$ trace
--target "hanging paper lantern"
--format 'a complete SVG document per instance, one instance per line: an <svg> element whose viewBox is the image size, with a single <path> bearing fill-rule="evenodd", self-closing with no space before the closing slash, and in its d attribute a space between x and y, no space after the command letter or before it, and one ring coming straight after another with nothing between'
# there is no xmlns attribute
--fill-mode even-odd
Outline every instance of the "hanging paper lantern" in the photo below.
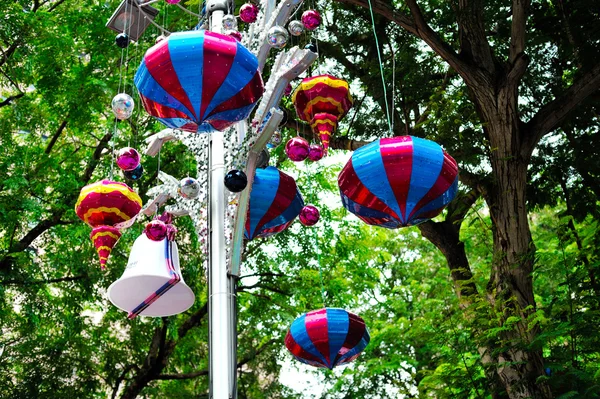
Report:
<svg viewBox="0 0 600 399"><path fill-rule="evenodd" d="M258 16L259 10L258 6L252 3L244 3L240 8L239 15L241 20L246 23L252 23L256 22Z"/></svg>
<svg viewBox="0 0 600 399"><path fill-rule="evenodd" d="M302 15L301 19L302 23L306 29L311 31L317 28L321 23L321 17L319 12L315 10L306 10Z"/></svg>
<svg viewBox="0 0 600 399"><path fill-rule="evenodd" d="M130 171L136 169L140 164L140 156L138 152L134 148L130 147L124 147L118 151L116 163L119 168L124 171Z"/></svg>
<svg viewBox="0 0 600 399"><path fill-rule="evenodd" d="M253 54L232 37L208 31L173 32L168 38L161 41L147 51L134 79L143 105L147 112L169 127L194 132L210 132L216 130L222 130L248 117L264 90L263 83L258 67L258 60Z"/></svg>
<svg viewBox="0 0 600 399"><path fill-rule="evenodd" d="M288 155L289 159L295 162L299 162L304 161L307 157L309 153L309 146L308 142L303 138L298 136L289 140L286 145L285 150L286 154Z"/></svg>
<svg viewBox="0 0 600 399"><path fill-rule="evenodd" d="M344 117L352 106L353 100L349 91L349 87L347 82L329 75L320 75L317 76L305 78L296 89L292 98L299 118L304 121L309 122L313 130L319 137L323 145L324 153L326 156L329 145L329 137L337 130L338 121Z"/></svg>
<svg viewBox="0 0 600 399"><path fill-rule="evenodd" d="M410 136L380 139L356 150L339 175L338 182L344 206L367 224L393 228L419 224L436 216L453 200L457 192L458 178L458 167L456 161L435 142Z"/></svg>
<svg viewBox="0 0 600 399"><path fill-rule="evenodd" d="M293 178L273 167L270 166L264 169L257 169L250 195L248 215L245 228L245 238L252 239L259 237L267 237L285 230L299 214L304 205L302 197Z"/></svg>
<svg viewBox="0 0 600 399"><path fill-rule="evenodd" d="M341 364L348 363L356 359L368 344L370 340L370 336L363 319L357 315L338 308L324 308L306 313L296 319L292 324L285 338L285 345L298 361L317 367L332 368Z"/></svg>
<svg viewBox="0 0 600 399"><path fill-rule="evenodd" d="M121 235L119 229L124 228L128 221L135 217L141 209L142 203L141 198L129 187L123 183L105 180L82 187L75 209L77 216L86 223L93 228L91 238L97 250L100 260L101 267L104 268L111 251Z"/></svg>

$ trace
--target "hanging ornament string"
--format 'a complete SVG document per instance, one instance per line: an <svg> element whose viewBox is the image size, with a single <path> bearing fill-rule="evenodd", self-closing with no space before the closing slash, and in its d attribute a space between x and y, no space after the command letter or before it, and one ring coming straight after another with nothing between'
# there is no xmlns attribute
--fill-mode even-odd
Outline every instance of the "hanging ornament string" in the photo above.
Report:
<svg viewBox="0 0 600 399"><path fill-rule="evenodd" d="M380 72L382 83L383 88L384 100L388 125L391 135L393 132L391 121L389 108L387 100L387 93L384 75L383 66L379 44L375 25L374 14L371 2L371 0L368 0L369 7L371 18L372 26L377 52L379 62Z"/></svg>

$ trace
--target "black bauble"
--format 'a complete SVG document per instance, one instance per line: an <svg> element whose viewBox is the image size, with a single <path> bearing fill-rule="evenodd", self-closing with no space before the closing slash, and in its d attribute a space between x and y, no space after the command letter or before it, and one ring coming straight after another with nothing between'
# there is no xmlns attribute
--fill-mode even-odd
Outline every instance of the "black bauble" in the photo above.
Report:
<svg viewBox="0 0 600 399"><path fill-rule="evenodd" d="M125 48L128 47L130 41L129 36L125 33L121 33L117 35L115 39L116 45L121 48Z"/></svg>
<svg viewBox="0 0 600 399"><path fill-rule="evenodd" d="M305 49L309 50L314 53L317 53L317 48L315 44L313 43L308 43L305 47Z"/></svg>
<svg viewBox="0 0 600 399"><path fill-rule="evenodd" d="M246 188L248 182L246 174L242 171L233 169L225 175L224 182L226 188L230 191L235 193L240 192Z"/></svg>
<svg viewBox="0 0 600 399"><path fill-rule="evenodd" d="M134 169L129 171L123 171L124 176L128 179L135 181L140 179L143 174L144 170L141 163Z"/></svg>

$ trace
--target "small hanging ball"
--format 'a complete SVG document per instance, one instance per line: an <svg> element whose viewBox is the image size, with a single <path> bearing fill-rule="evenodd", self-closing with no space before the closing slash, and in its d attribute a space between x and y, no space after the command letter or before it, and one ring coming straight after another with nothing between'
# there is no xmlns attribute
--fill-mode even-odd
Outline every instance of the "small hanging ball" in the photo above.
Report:
<svg viewBox="0 0 600 399"><path fill-rule="evenodd" d="M135 181L139 180L143 174L144 170L142 164L140 163L135 169L128 171L123 171L124 176L128 179Z"/></svg>
<svg viewBox="0 0 600 399"><path fill-rule="evenodd" d="M296 36L300 36L304 31L304 26L302 22L298 20L292 20L288 25L288 30L291 35Z"/></svg>
<svg viewBox="0 0 600 399"><path fill-rule="evenodd" d="M125 33L119 33L115 38L115 42L117 46L121 48L127 48L130 42L129 36Z"/></svg>
<svg viewBox="0 0 600 399"><path fill-rule="evenodd" d="M240 192L246 188L248 182L246 174L240 170L232 170L227 173L224 179L224 183L226 188L230 191L235 193Z"/></svg>
<svg viewBox="0 0 600 399"><path fill-rule="evenodd" d="M259 11L259 10L258 6L252 3L244 3L240 8L240 10L239 15L241 20L246 23L254 23L257 19Z"/></svg>
<svg viewBox="0 0 600 399"><path fill-rule="evenodd" d="M304 161L307 157L309 153L309 145L307 141L303 138L298 136L291 139L286 143L285 151L290 160L295 162L299 162Z"/></svg>
<svg viewBox="0 0 600 399"><path fill-rule="evenodd" d="M285 47L289 37L287 30L280 26L274 26L269 29L267 37L268 42L271 47L279 49Z"/></svg>
<svg viewBox="0 0 600 399"><path fill-rule="evenodd" d="M317 53L317 48L315 44L313 43L308 43L305 47L305 49L309 50L314 53Z"/></svg>
<svg viewBox="0 0 600 399"><path fill-rule="evenodd" d="M302 224L307 227L315 225L320 219L320 215L319 211L315 206L311 205L305 205L302 209L299 215L299 219Z"/></svg>
<svg viewBox="0 0 600 399"><path fill-rule="evenodd" d="M264 148L259 154L256 163L256 167L262 169L266 168L269 164L270 159L270 155L268 151Z"/></svg>
<svg viewBox="0 0 600 399"><path fill-rule="evenodd" d="M145 227L144 232L150 240L159 242L165 239L167 235L167 225L162 220L155 219L148 223Z"/></svg>
<svg viewBox="0 0 600 399"><path fill-rule="evenodd" d="M288 84L285 89L284 94L285 96L289 96L292 92L293 88L291 84L292 83L288 83Z"/></svg>
<svg viewBox="0 0 600 399"><path fill-rule="evenodd" d="M167 3L172 4L177 4L182 0L166 0Z"/></svg>
<svg viewBox="0 0 600 399"><path fill-rule="evenodd" d="M222 24L225 30L237 30L237 20L235 16L230 14L224 16L222 20Z"/></svg>
<svg viewBox="0 0 600 399"><path fill-rule="evenodd" d="M283 114L283 116L281 122L279 124L280 127L285 125L288 121L288 114L286 110L282 110Z"/></svg>
<svg viewBox="0 0 600 399"><path fill-rule="evenodd" d="M118 151L117 156L116 163L119 168L124 171L131 171L137 168L140 163L140 154L133 148L129 147L125 147Z"/></svg>
<svg viewBox="0 0 600 399"><path fill-rule="evenodd" d="M196 179L190 177L186 177L180 181L179 185L178 192L180 196L186 199L195 199L199 196L200 192L200 185Z"/></svg>
<svg viewBox="0 0 600 399"><path fill-rule="evenodd" d="M266 146L269 148L274 148L280 145L282 141L282 136L280 131L279 130L275 130Z"/></svg>
<svg viewBox="0 0 600 399"><path fill-rule="evenodd" d="M308 157L310 160L315 162L320 160L323 158L324 154L324 150L322 146L317 144L311 144L309 148L309 152Z"/></svg>
<svg viewBox="0 0 600 399"><path fill-rule="evenodd" d="M314 10L306 10L302 15L301 19L302 23L307 30L311 31L317 28L321 23L321 17L318 11Z"/></svg>
<svg viewBox="0 0 600 399"><path fill-rule="evenodd" d="M236 41L241 42L242 38L242 34L239 31L235 30L228 30L223 33L236 39Z"/></svg>
<svg viewBox="0 0 600 399"><path fill-rule="evenodd" d="M126 120L132 116L135 105L134 101L132 97L125 93L118 93L113 99L111 104L113 112L116 118L120 120Z"/></svg>

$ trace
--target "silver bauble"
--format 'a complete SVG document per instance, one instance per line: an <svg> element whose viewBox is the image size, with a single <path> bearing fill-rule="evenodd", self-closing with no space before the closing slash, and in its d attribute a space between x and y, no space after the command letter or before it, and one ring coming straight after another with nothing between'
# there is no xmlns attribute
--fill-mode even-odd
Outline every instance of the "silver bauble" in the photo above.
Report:
<svg viewBox="0 0 600 399"><path fill-rule="evenodd" d="M285 47L289 37L287 30L285 28L276 25L269 29L267 39L270 46L279 49Z"/></svg>
<svg viewBox="0 0 600 399"><path fill-rule="evenodd" d="M190 177L186 177L180 181L178 192L180 196L186 199L194 199L198 197L200 192L200 185L196 179Z"/></svg>
<svg viewBox="0 0 600 399"><path fill-rule="evenodd" d="M222 23L223 26L225 30L237 30L237 20L235 16L230 14L223 16Z"/></svg>
<svg viewBox="0 0 600 399"><path fill-rule="evenodd" d="M111 104L113 112L116 118L120 120L125 120L131 117L133 113L134 108L135 104L132 97L125 93L118 93L113 99Z"/></svg>
<svg viewBox="0 0 600 399"><path fill-rule="evenodd" d="M299 36L303 33L305 29L303 24L301 21L297 20L292 20L288 25L288 30L291 35L295 36Z"/></svg>

